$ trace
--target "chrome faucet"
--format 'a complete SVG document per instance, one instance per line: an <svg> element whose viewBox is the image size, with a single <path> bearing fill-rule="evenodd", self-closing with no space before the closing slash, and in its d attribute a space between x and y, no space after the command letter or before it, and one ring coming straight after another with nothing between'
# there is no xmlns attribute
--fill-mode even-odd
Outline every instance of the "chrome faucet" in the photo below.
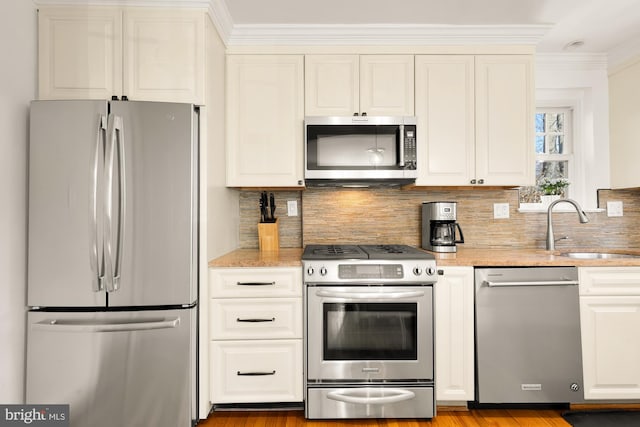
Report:
<svg viewBox="0 0 640 427"><path fill-rule="evenodd" d="M580 223L588 223L589 219L586 214L575 200L571 199L561 199L553 201L549 206L547 213L547 221L546 244L546 250L555 250L555 241L553 232L552 221L552 213L553 207L559 203L566 202L572 204L575 208L578 214Z"/></svg>

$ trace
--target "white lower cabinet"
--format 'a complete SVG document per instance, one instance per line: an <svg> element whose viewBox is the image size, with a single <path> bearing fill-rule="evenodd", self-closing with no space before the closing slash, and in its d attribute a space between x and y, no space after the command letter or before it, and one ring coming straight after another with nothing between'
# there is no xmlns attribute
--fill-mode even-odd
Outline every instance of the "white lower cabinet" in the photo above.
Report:
<svg viewBox="0 0 640 427"><path fill-rule="evenodd" d="M213 359L212 379L213 403L253 403L276 402L294 402L302 400L302 340L290 340L223 341L212 341L210 354Z"/></svg>
<svg viewBox="0 0 640 427"><path fill-rule="evenodd" d="M465 402L474 399L475 390L474 371L474 268L466 267L442 267L438 269L438 281L435 285L434 291L435 323L435 365L436 373L435 378L436 400L441 403L450 402Z"/></svg>
<svg viewBox="0 0 640 427"><path fill-rule="evenodd" d="M211 359L210 381L211 403L218 404L299 402L303 401L302 290L302 271L300 267L276 268L210 268L211 298L209 304L210 355Z"/></svg>
<svg viewBox="0 0 640 427"><path fill-rule="evenodd" d="M582 351L584 376L584 395L586 400L611 400L640 399L640 341L637 336L640 329L640 267L585 267L579 269L580 279L580 300Z"/></svg>

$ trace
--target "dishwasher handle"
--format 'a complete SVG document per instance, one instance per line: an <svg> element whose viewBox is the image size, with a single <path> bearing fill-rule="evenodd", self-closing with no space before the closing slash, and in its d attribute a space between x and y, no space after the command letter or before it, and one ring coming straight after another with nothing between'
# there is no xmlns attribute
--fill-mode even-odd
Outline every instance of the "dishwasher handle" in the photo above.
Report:
<svg viewBox="0 0 640 427"><path fill-rule="evenodd" d="M508 281L500 282L484 280L482 284L491 287L502 287L525 286L558 286L577 285L580 283L576 280L561 280L535 281Z"/></svg>

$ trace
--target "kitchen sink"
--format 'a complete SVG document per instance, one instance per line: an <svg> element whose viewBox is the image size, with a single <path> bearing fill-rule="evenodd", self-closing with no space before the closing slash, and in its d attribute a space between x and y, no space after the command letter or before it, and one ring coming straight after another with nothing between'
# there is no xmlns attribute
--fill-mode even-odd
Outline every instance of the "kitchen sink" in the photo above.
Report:
<svg viewBox="0 0 640 427"><path fill-rule="evenodd" d="M576 259L607 259L630 258L640 258L640 255L627 253L616 253L594 252L566 252L559 255L563 256Z"/></svg>

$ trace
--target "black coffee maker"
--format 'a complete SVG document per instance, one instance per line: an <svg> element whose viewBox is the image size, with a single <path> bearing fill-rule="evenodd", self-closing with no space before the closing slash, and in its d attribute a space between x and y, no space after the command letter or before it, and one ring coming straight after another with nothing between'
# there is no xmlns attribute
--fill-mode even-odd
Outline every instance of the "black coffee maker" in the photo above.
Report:
<svg viewBox="0 0 640 427"><path fill-rule="evenodd" d="M422 248L428 250L436 252L456 252L458 243L464 243L464 237L460 226L456 221L456 202L444 201L439 202L424 202L422 205ZM459 239L456 237L459 233Z"/></svg>

